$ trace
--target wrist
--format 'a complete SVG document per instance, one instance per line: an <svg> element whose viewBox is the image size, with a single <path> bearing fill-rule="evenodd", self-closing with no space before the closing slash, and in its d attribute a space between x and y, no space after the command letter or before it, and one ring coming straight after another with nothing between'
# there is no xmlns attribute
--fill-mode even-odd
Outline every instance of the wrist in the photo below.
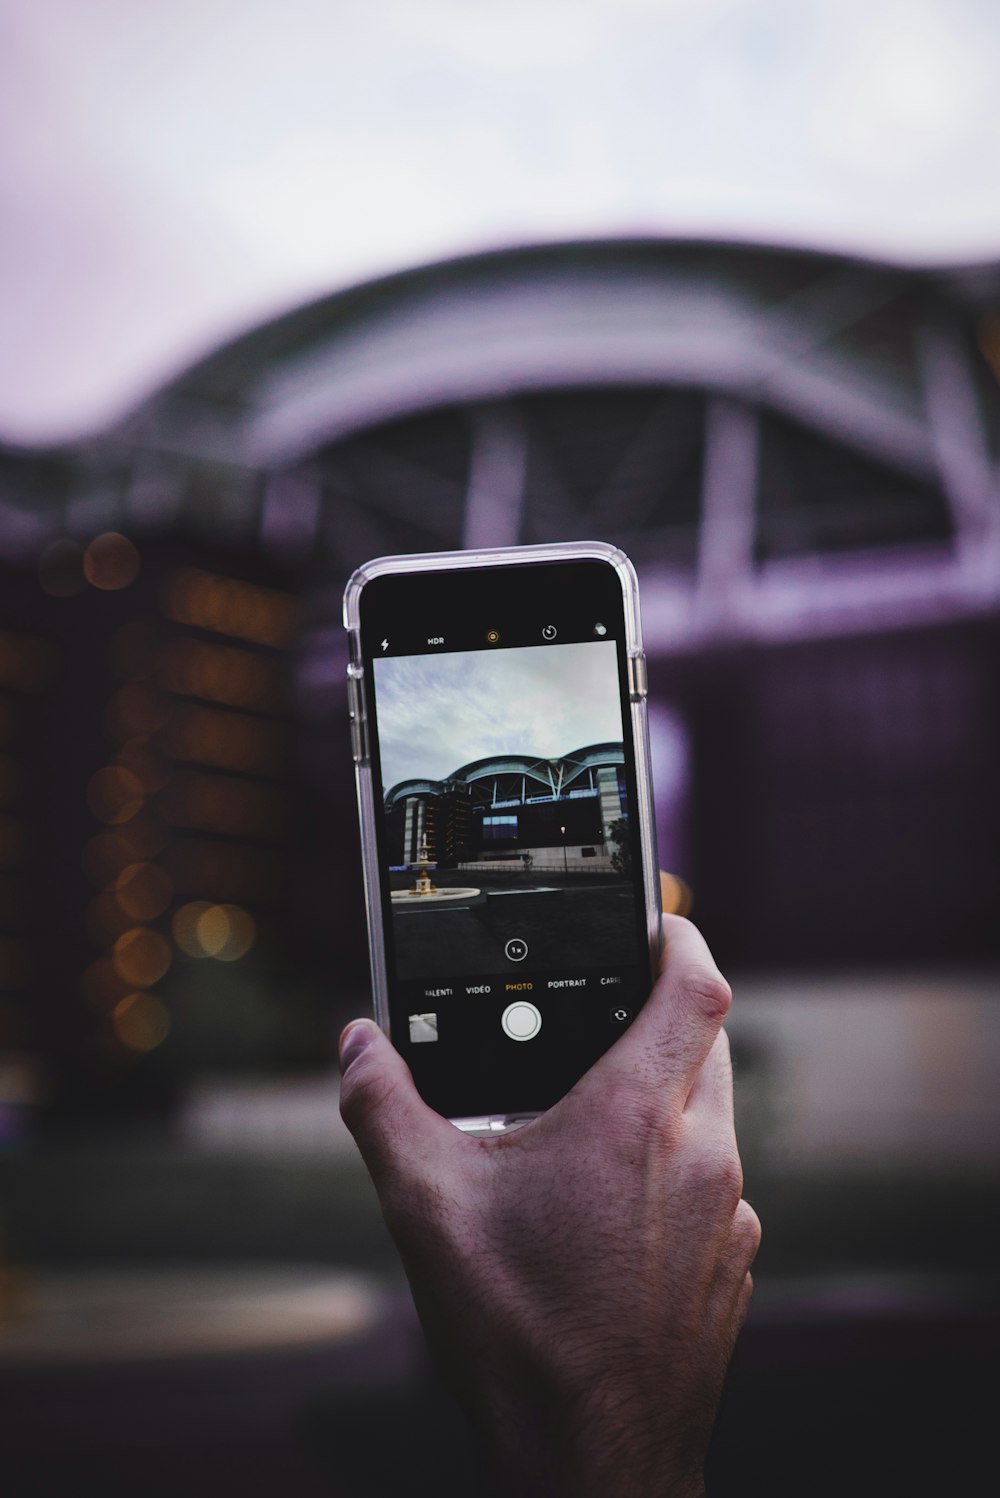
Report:
<svg viewBox="0 0 1000 1498"><path fill-rule="evenodd" d="M586 1398L572 1401L526 1395L525 1391L493 1408L479 1424L501 1479L501 1492L513 1498L593 1498L705 1498L704 1463L711 1427L698 1420L684 1420L670 1412L667 1401L617 1399L598 1379Z"/></svg>

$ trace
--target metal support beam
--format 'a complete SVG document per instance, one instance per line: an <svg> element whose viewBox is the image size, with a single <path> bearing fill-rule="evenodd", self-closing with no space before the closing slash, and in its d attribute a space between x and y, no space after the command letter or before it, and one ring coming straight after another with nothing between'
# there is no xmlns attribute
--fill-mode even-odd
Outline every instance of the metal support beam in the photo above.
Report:
<svg viewBox="0 0 1000 1498"><path fill-rule="evenodd" d="M709 397L705 417L705 450L699 535L696 608L703 625L724 627L744 617L754 581L755 506L757 483L758 423L755 409L723 396Z"/></svg>
<svg viewBox="0 0 1000 1498"><path fill-rule="evenodd" d="M485 407L476 410L472 419L473 437L463 536L464 549L474 550L518 544L521 534L527 452L527 436L522 421L511 407Z"/></svg>
<svg viewBox="0 0 1000 1498"><path fill-rule="evenodd" d="M952 329L926 323L918 332L917 347L929 428L942 485L954 523L956 557L965 583L974 590L984 590L995 597L997 577L1000 573L1000 482L993 463L969 357Z"/></svg>

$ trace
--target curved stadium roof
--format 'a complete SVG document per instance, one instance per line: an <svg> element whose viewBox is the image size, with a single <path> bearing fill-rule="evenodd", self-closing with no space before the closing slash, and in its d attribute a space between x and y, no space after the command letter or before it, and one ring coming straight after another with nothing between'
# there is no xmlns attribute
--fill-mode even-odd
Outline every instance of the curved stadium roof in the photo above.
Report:
<svg viewBox="0 0 1000 1498"><path fill-rule="evenodd" d="M386 811L411 795L428 794L439 795L458 787L501 776L522 775L548 787L552 795L570 784L589 768L625 764L621 742L584 746L556 759L541 759L529 756L505 755L482 758L461 767L443 780L409 779L398 783L385 793Z"/></svg>
<svg viewBox="0 0 1000 1498"><path fill-rule="evenodd" d="M644 586L646 649L675 652L715 638L767 637L951 617L1000 605L1000 508L995 477L1000 458L1000 266L905 268L840 255L721 243L617 240L542 246L470 256L386 277L315 302L238 339L173 382L104 437L46 455L0 454L8 544L36 551L53 535L175 528L242 539L315 563L333 615L345 576L372 555L601 536L622 546L635 560Z"/></svg>

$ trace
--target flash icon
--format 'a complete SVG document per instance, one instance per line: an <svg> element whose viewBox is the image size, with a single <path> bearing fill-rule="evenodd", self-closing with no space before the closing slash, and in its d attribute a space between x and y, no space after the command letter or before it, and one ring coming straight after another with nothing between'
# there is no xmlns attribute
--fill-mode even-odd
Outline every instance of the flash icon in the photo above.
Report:
<svg viewBox="0 0 1000 1498"><path fill-rule="evenodd" d="M381 648L383 652L388 648L388 639L384 639L381 643Z"/></svg>

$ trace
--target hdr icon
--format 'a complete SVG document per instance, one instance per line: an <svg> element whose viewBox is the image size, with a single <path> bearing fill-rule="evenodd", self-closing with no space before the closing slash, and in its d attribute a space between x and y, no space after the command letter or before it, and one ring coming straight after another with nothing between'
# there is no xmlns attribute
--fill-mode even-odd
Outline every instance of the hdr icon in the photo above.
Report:
<svg viewBox="0 0 1000 1498"><path fill-rule="evenodd" d="M444 636L440 637L429 637L427 640L427 644L432 646L435 645L440 645L444 643Z"/></svg>

